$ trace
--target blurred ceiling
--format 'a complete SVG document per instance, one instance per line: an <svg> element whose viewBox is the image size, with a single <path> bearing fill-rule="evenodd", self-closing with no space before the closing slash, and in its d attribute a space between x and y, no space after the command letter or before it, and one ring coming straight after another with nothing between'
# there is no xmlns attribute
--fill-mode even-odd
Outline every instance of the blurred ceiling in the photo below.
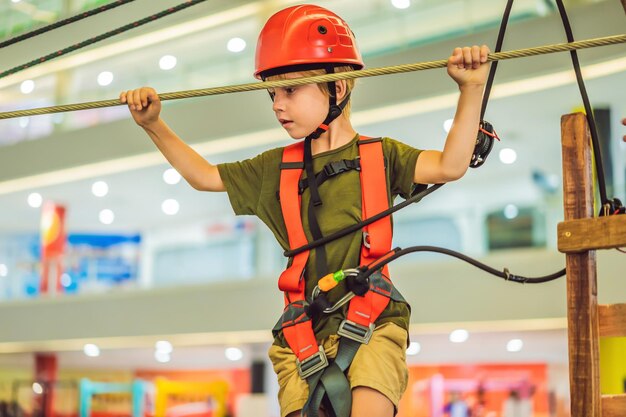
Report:
<svg viewBox="0 0 626 417"><path fill-rule="evenodd" d="M70 207L68 218L69 231L137 231L232 215L225 195L198 193L183 182L169 186L160 178L168 165L129 118L127 110L123 106L104 109L0 121L0 169L0 232L6 234L37 231L40 213L26 204L29 193L36 192ZM162 92L250 82L256 35L269 14L295 1L236 1L212 0L64 57L0 80L0 111L114 98L123 90L149 84ZM546 195L532 180L533 172L560 176L559 116L581 105L566 53L501 63L487 116L502 138L485 167L469 173L454 193L461 205L481 204L496 208L511 202L538 204ZM413 0L407 9L398 9L388 0L324 0L316 2L337 12L351 24L369 67L445 58L453 46L467 42L493 44L505 1L495 6L492 0ZM442 123L453 116L455 85L441 71L362 79L355 95L354 123L363 133L395 137L419 148L441 149L445 135ZM265 95L251 93L168 103L164 114L178 132L214 163L246 158L268 148L286 143L286 137L274 123ZM180 3L172 0L139 0L4 50L2 63L7 69ZM617 181L623 177L623 162L626 148L620 139L619 115L626 114L626 101L617 85L626 85L626 47L619 45L580 52L592 103L613 110ZM563 41L563 32L551 1L543 0L516 0L504 49L512 49ZM9 37L108 2L96 1L34 1L0 2L0 25ZM577 39L615 34L623 27L623 12L618 1L566 1ZM166 197L178 199L181 209L176 216L166 216L159 207ZM513 148L519 157L514 165L502 165L497 154L503 146ZM97 199L89 190L96 179L109 183L108 196ZM107 207L117 214L113 225L99 223L98 212ZM176 56L177 64L172 70L159 69L159 59L166 54ZM247 46L239 53L227 51L227 44L234 36L243 39ZM98 85L98 75L110 71L113 80L107 86ZM35 88L28 95L20 92L23 81L32 79ZM432 206L446 211L434 196ZM589 16L603 16L603 26ZM220 123L206 123L208 114ZM491 193L484 190L489 181Z"/></svg>

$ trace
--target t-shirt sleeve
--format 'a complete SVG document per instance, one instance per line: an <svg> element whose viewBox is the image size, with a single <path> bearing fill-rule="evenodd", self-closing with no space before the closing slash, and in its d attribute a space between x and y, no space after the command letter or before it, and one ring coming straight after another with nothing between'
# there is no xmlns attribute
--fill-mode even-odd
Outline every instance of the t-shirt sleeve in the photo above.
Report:
<svg viewBox="0 0 626 417"><path fill-rule="evenodd" d="M253 158L230 163L225 163L217 165L220 176L225 186L233 210L236 215L254 215L256 214L261 194L264 176L265 154L263 153Z"/></svg>
<svg viewBox="0 0 626 417"><path fill-rule="evenodd" d="M388 169L390 177L390 191L393 196L398 195L407 200L412 194L414 187L414 179L416 162L421 151L408 145L393 139L388 138L384 138L383 142L388 160Z"/></svg>

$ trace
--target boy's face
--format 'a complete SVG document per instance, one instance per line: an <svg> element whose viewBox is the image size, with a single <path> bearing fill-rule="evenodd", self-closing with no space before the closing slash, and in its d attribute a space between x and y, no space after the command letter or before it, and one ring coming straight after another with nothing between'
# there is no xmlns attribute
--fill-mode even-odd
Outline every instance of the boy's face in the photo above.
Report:
<svg viewBox="0 0 626 417"><path fill-rule="evenodd" d="M295 139L300 139L305 137L315 131L319 125L323 122L328 112L329 105L328 98L315 83L300 86L271 89L269 93L273 95L273 110L278 121L291 137ZM302 77L300 73L295 72L285 74L280 78L290 79Z"/></svg>

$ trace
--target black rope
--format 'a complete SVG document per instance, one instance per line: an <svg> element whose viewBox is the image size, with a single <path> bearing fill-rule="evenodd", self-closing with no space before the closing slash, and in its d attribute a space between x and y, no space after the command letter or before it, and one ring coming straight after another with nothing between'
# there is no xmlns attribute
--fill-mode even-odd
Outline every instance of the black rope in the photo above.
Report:
<svg viewBox="0 0 626 417"><path fill-rule="evenodd" d="M290 250L285 251L283 254L287 257L292 257L304 251L312 249L330 242L357 231L372 223L397 211L411 204L419 202L424 197L430 194L445 184L436 184L416 194L410 198L380 213L332 234L326 236L321 239L316 240L300 247Z"/></svg>
<svg viewBox="0 0 626 417"><path fill-rule="evenodd" d="M502 272L464 254L445 248L433 246L413 246L404 249L400 248L396 248L392 250L394 254L381 260L373 262L374 268L363 267L359 268L361 271L360 278L365 279L375 272L383 267L390 262L402 256L415 252L435 252L451 256L464 261L486 272L506 280L521 283L535 284L548 282L564 276L566 272L565 268L552 274L538 277L528 277L512 274L505 268Z"/></svg>
<svg viewBox="0 0 626 417"><path fill-rule="evenodd" d="M500 61L495 61L491 63L490 70L486 84L481 107L480 120L483 121L492 86L494 81L498 63ZM499 30L495 48L495 52L501 52L505 33L513 3L513 0L508 0L505 9Z"/></svg>
<svg viewBox="0 0 626 417"><path fill-rule="evenodd" d="M590 130L595 161L599 192L602 205L609 203L606 191L606 187L601 154L601 150L595 120L582 75L578 58L577 51L573 49L570 53L578 85L585 109L586 115ZM562 0L556 0L556 2L568 42L574 42L573 34L565 8L563 4Z"/></svg>
<svg viewBox="0 0 626 417"><path fill-rule="evenodd" d="M47 32L78 21L97 14L107 11L135 0L117 0L103 6L98 7L54 23L37 29L1 42L0 43L0 49L25 40Z"/></svg>
<svg viewBox="0 0 626 417"><path fill-rule="evenodd" d="M169 8L158 13L139 20L113 30L65 48L8 70L0 73L0 79L23 70L59 57L82 48L143 25L172 14L207 0L189 0L176 6Z"/></svg>

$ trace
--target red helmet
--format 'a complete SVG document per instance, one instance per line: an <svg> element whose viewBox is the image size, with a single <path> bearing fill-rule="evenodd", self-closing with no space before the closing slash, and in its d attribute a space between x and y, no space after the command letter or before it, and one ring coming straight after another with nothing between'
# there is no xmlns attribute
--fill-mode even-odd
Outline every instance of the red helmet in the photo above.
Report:
<svg viewBox="0 0 626 417"><path fill-rule="evenodd" d="M334 13L322 7L311 5L300 5L287 8L273 15L266 23L260 33L257 44L254 76L259 79L264 78L269 70L277 73L291 71L289 67L312 65L322 67L326 64L350 65L357 69L362 69L364 65L353 34L346 22Z"/></svg>

